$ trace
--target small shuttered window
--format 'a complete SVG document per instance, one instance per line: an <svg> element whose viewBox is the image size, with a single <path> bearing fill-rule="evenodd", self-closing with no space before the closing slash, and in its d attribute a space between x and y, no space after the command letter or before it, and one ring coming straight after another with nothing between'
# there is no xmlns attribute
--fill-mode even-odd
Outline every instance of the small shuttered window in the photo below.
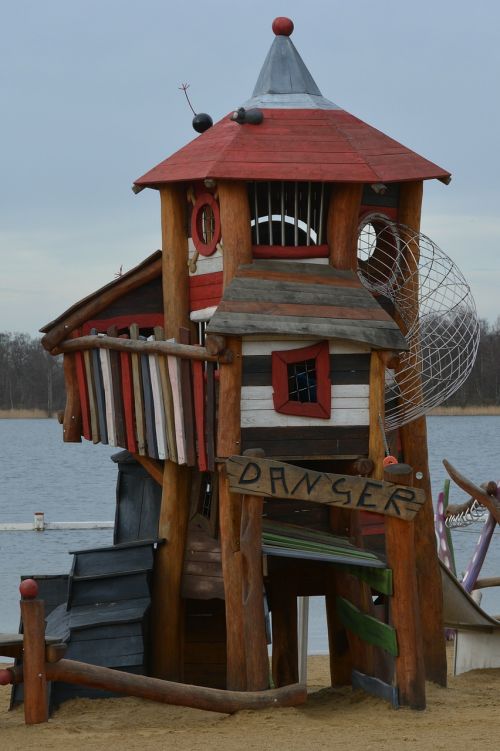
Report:
<svg viewBox="0 0 500 751"><path fill-rule="evenodd" d="M329 375L329 343L325 341L311 346L289 350L272 352L272 378L274 407L276 411L285 414L311 417L330 418L331 412L331 385Z"/></svg>

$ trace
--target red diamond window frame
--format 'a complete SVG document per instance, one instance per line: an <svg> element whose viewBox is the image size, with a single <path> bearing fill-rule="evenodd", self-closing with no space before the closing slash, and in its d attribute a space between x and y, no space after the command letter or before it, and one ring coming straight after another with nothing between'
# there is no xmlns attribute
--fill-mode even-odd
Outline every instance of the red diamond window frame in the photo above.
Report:
<svg viewBox="0 0 500 751"><path fill-rule="evenodd" d="M328 342L324 341L307 347L289 350L272 351L272 373L273 401L275 410L280 413L291 415L329 419L331 415L331 382L329 376L330 367L329 346ZM300 402L289 399L288 373L288 365L303 362L314 358L317 379L316 390L317 402Z"/></svg>

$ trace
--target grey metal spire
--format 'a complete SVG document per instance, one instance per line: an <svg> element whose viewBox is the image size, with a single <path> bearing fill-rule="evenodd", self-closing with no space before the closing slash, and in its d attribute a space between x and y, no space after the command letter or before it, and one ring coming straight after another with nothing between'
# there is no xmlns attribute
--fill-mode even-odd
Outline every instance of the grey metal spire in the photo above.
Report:
<svg viewBox="0 0 500 751"><path fill-rule="evenodd" d="M318 87L290 38L293 28L293 23L290 19L278 18L273 23L273 30L276 35L262 67L251 98L243 106L248 109L253 107L266 108L329 109L340 109L337 105L323 97Z"/></svg>

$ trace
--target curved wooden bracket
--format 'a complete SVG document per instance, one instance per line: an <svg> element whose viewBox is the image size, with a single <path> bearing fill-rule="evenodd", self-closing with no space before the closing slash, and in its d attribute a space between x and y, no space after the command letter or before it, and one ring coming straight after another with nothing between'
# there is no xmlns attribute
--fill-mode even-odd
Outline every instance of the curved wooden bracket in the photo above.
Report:
<svg viewBox="0 0 500 751"><path fill-rule="evenodd" d="M480 487L476 485L457 470L444 458L443 463L451 479L463 490L488 509L498 524L500 524L500 506L498 502L495 498Z"/></svg>

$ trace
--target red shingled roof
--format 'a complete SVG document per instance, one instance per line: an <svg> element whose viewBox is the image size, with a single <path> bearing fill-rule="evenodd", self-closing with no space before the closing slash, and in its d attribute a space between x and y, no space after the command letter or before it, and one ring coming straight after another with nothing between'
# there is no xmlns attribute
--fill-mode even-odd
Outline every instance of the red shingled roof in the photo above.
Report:
<svg viewBox="0 0 500 751"><path fill-rule="evenodd" d="M157 187L163 183L210 178L252 180L304 180L332 182L394 182L436 178L448 182L450 173L407 148L344 110L338 109L263 109L264 119L260 125L240 125L226 117L134 182L139 187Z"/></svg>

